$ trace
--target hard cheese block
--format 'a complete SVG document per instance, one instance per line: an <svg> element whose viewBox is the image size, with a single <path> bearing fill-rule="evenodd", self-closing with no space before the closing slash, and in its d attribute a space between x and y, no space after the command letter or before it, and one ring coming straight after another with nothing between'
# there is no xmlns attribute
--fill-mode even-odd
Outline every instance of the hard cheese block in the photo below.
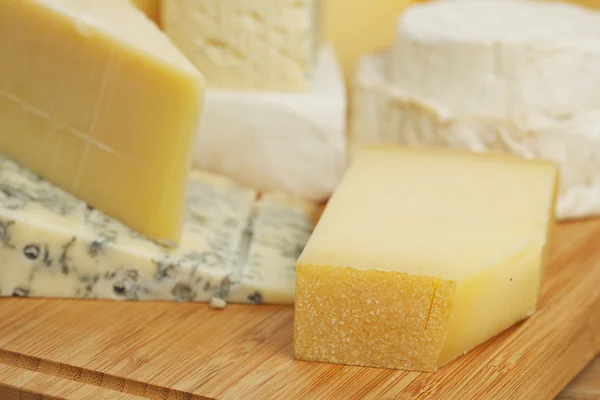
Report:
<svg viewBox="0 0 600 400"><path fill-rule="evenodd" d="M557 182L556 167L550 162L524 160L510 156L479 155L441 150L419 150L391 146L366 148L354 160L326 208L297 265L294 341L295 358L306 360L425 371L433 371L535 311L550 229L553 223L552 210Z"/></svg>
<svg viewBox="0 0 600 400"><path fill-rule="evenodd" d="M144 12L147 16L149 18L153 21L158 24L160 20L159 14L160 6L160 0L130 0L135 6Z"/></svg>
<svg viewBox="0 0 600 400"><path fill-rule="evenodd" d="M333 50L330 45L323 45L320 50L308 93L267 93L206 90L206 103L195 148L195 165L230 177L237 181L261 190L279 190L313 200L323 200L329 196L339 181L346 165L346 94L342 76Z"/></svg>
<svg viewBox="0 0 600 400"><path fill-rule="evenodd" d="M599 0L567 0L567 3L568 2L580 5L594 9L600 9L600 2L597 1ZM566 0L537 0L540 1L562 1L564 2Z"/></svg>
<svg viewBox="0 0 600 400"><path fill-rule="evenodd" d="M386 49L393 45L395 23L398 17L405 8L412 4L415 0L328 0L323 2L323 34L326 40L332 42L340 59L343 70L344 76L349 82L354 75L356 65L361 55Z"/></svg>
<svg viewBox="0 0 600 400"><path fill-rule="evenodd" d="M600 91L596 90L600 78L600 13L566 4L501 1L458 1L414 5L404 13L399 22L397 42L392 52L367 56L362 59L354 83L350 128L352 147L374 142L390 142L416 146L452 147L479 152L513 153L527 158L552 159L561 167L561 189L556 213L560 219L600 214L600 110Z"/></svg>
<svg viewBox="0 0 600 400"><path fill-rule="evenodd" d="M277 91L307 91L309 78L315 56L318 31L318 0L163 0L161 12L161 25L172 40L206 76L211 88L240 90Z"/></svg>
<svg viewBox="0 0 600 400"><path fill-rule="evenodd" d="M0 152L148 237L167 245L178 244L184 219L187 180L192 159L192 151L203 99L204 78L156 26L128 1L85 0L0 1Z"/></svg>
<svg viewBox="0 0 600 400"><path fill-rule="evenodd" d="M277 194L266 194L255 204L256 192L239 186L224 178L204 172L194 171L189 184L187 217L180 246L176 249L167 249L152 242L21 167L0 157L0 296L65 297L130 300L206 301L223 292L223 288L245 287L245 293L236 292L235 298L223 297L228 301L246 303L293 302L294 268L297 254L305 243L312 228L312 205ZM255 275L232 279L251 269ZM254 240L251 235L254 231L258 232Z"/></svg>

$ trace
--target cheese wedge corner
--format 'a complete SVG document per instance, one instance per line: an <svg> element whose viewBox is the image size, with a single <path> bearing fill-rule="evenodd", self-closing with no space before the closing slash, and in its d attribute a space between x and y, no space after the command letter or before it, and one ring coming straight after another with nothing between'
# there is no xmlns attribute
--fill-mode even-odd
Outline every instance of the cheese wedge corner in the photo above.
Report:
<svg viewBox="0 0 600 400"><path fill-rule="evenodd" d="M295 358L303 360L424 371L433 371L502 331L535 311L553 221L557 186L557 168L552 162L524 160L513 156L469 153L434 149L411 149L398 146L376 146L363 149L353 161L332 197L297 263L294 340Z"/></svg>

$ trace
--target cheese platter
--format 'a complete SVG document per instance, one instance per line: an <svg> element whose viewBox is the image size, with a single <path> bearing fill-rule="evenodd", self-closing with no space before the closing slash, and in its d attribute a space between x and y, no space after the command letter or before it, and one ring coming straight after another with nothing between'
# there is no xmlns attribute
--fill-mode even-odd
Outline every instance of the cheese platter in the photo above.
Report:
<svg viewBox="0 0 600 400"><path fill-rule="evenodd" d="M577 395L563 388L600 353L600 163L600 98L594 84L600 70L600 13L567 3L524 0L401 1L371 14L384 25L386 39L357 29L364 37L349 54L329 26L321 33L321 13L331 19L331 10L318 0L276 1L222 0L10 0L0 4L0 158L0 398L299 399L546 399ZM594 397L594 363L576 379ZM348 67L350 53L359 63Z"/></svg>
<svg viewBox="0 0 600 400"><path fill-rule="evenodd" d="M0 300L0 367L18 368L37 374L39 380L63 380L82 384L72 393L95 393L98 388L154 399L274 399L278 398L345 399L525 399L537 400L554 398L600 352L600 228L600 220L559 223L542 287L539 309L533 316L509 329L434 373L425 373L297 361L293 360L293 306L228 305L225 310L211 310L205 303L131 302L6 298ZM32 383L32 390L41 395L52 395L52 390ZM4 375L0 375L2 385L15 387L14 381L5 381Z"/></svg>

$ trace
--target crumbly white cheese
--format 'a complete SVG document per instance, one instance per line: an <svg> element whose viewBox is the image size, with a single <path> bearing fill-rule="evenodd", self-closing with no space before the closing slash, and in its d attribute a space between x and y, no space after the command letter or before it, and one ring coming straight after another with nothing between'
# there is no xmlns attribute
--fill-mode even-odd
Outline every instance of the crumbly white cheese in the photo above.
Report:
<svg viewBox="0 0 600 400"><path fill-rule="evenodd" d="M562 219L600 214L600 89L600 14L564 4L543 4L508 1L460 1L414 6L400 19L397 43L391 52L365 56L360 63L353 84L353 103L351 107L350 137L353 149L365 143L382 142L404 143L413 146L438 146L464 148L477 152L487 151L513 153L529 158L542 158L554 160L561 166L561 186L556 215Z"/></svg>
<svg viewBox="0 0 600 400"><path fill-rule="evenodd" d="M309 85L309 77L315 56L318 31L318 0L163 0L160 24L173 41L205 75L211 88L268 91L306 91Z"/></svg>
<svg viewBox="0 0 600 400"><path fill-rule="evenodd" d="M195 149L195 163L197 167L219 173L260 190L276 190L319 201L329 196L341 178L346 162L346 96L343 78L331 45L324 45L320 50L309 93L256 93L208 90L205 95L205 106Z"/></svg>
<svg viewBox="0 0 600 400"><path fill-rule="evenodd" d="M261 221L264 213L276 212L282 206L255 207L256 192L239 186L224 178L204 172L193 172L189 186L188 213L180 246L175 249L166 249L142 237L138 234L12 162L0 157L0 296L64 297L135 300L209 301L230 278L248 265L245 248L253 244L246 242L254 220ZM272 288L273 279L253 280L253 298L239 296L227 301L247 303L293 301L293 277L287 281L279 280L280 287ZM269 219L270 229L283 233L282 240L289 240L290 245L303 247L308 237L286 234L286 220ZM270 279L268 271L281 267L272 263L269 253L265 251L263 261L258 267ZM275 297L269 292L279 290L291 290L292 295ZM312 217L306 214L297 216L301 224ZM295 212L298 207L290 207L289 212Z"/></svg>

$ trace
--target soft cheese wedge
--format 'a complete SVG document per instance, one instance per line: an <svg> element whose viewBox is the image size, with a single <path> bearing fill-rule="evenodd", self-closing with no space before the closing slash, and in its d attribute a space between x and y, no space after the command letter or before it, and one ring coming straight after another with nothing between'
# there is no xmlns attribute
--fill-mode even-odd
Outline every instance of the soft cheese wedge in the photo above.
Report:
<svg viewBox="0 0 600 400"><path fill-rule="evenodd" d="M0 296L64 297L127 300L207 301L216 295L229 302L248 303L291 303L294 298L295 262L313 227L314 205L278 194L266 194L256 202L257 193L216 175L198 171L193 172L189 183L188 208L180 246L175 249L167 249L147 239L115 220L96 210L91 209L83 202L10 161L0 157Z"/></svg>
<svg viewBox="0 0 600 400"><path fill-rule="evenodd" d="M510 156L481 155L441 150L421 150L390 146L367 148L357 155L326 208L297 265L294 348L296 358L306 360L425 371L433 371L529 315L535 311L551 227L557 182L557 168L550 162L525 160Z"/></svg>
<svg viewBox="0 0 600 400"><path fill-rule="evenodd" d="M148 237L167 245L178 244L184 221L186 192L193 145L203 100L204 78L156 26L127 0L13 0L0 2L0 148L0 152Z"/></svg>
<svg viewBox="0 0 600 400"><path fill-rule="evenodd" d="M339 182L346 166L346 96L343 78L332 45L323 45L320 50L308 93L206 90L206 103L196 144L194 162L198 167L230 177L236 181L264 191L281 191L316 201L326 200Z"/></svg>

